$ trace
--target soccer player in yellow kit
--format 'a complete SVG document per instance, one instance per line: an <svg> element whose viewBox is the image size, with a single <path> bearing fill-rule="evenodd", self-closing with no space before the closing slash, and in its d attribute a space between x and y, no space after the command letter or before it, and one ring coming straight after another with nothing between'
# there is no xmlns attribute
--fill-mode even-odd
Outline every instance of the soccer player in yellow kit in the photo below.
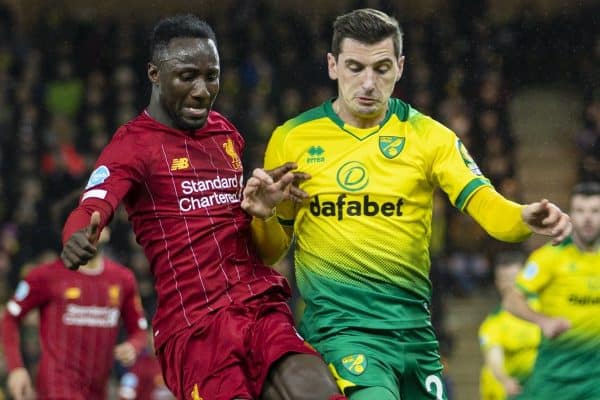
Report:
<svg viewBox="0 0 600 400"><path fill-rule="evenodd" d="M401 31L396 20L377 10L360 8L335 20L331 52L327 56L329 77L338 82L338 96L288 121L274 131L266 151L265 170L291 161L310 178L299 185L310 197L299 203L285 201L276 206L273 217L254 222L261 225L265 235L255 237L264 258L274 260L286 250L294 233L296 237L295 263L298 286L306 305L300 326L301 333L325 358L344 393L352 399L445 399L438 346L430 321L429 243L434 189L439 187L447 194L452 204L470 214L493 236L503 240L516 241L525 239L534 231L549 235L560 242L571 230L568 216L546 200L523 206L506 200L493 189L456 135L444 126L390 95L403 70ZM256 169L245 187L242 207L248 207L254 193L259 193L270 181L264 170Z"/></svg>
<svg viewBox="0 0 600 400"><path fill-rule="evenodd" d="M481 400L503 400L519 394L533 367L541 337L541 332L538 326L532 323L516 317L500 306L486 317L479 329L480 346L484 355L484 365L481 370L480 383ZM525 259L522 252L500 252L495 261L495 284L502 300L514 283L514 279L522 268ZM537 299L533 297L528 300L533 309L537 309Z"/></svg>
<svg viewBox="0 0 600 400"><path fill-rule="evenodd" d="M524 269L517 277L516 284L506 297L505 307L517 316L540 325L544 336L533 372L518 399L600 400L600 182L577 184L572 191L570 213L573 223L573 234L558 246L545 245L532 253ZM539 313L530 308L526 300L527 294L538 294L540 303Z"/></svg>

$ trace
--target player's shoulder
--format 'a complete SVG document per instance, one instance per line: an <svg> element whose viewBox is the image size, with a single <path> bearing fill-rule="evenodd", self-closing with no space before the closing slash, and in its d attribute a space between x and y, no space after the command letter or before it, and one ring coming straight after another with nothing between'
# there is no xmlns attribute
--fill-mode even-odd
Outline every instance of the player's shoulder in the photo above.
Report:
<svg viewBox="0 0 600 400"><path fill-rule="evenodd" d="M104 256L103 259L105 271L111 274L118 275L128 279L135 279L134 273L131 269L110 257Z"/></svg>
<svg viewBox="0 0 600 400"><path fill-rule="evenodd" d="M440 122L399 99L395 98L391 98L389 102L389 107L391 114L396 116L400 121L410 124L417 135L423 137L432 135L435 137L443 136L454 137L455 135L450 129Z"/></svg>
<svg viewBox="0 0 600 400"><path fill-rule="evenodd" d="M547 243L533 251L530 255L528 261L537 260L543 261L550 260L554 260L567 250L575 245L572 240L569 236L566 240L557 245L553 245L552 243Z"/></svg>
<svg viewBox="0 0 600 400"><path fill-rule="evenodd" d="M68 273L69 271L65 266L60 257L56 257L56 258L50 261L46 261L35 265L32 265L27 268L27 272L25 276L28 279L43 279L47 277L55 277L57 274Z"/></svg>
<svg viewBox="0 0 600 400"><path fill-rule="evenodd" d="M211 110L208 117L207 124L213 128L238 132L237 127L226 117L222 114L215 110Z"/></svg>
<svg viewBox="0 0 600 400"><path fill-rule="evenodd" d="M317 106L307 110L288 120L278 127L275 132L281 134L285 135L300 128L305 127L312 122L325 118L333 118L335 114L333 112L331 108L331 100L329 100Z"/></svg>

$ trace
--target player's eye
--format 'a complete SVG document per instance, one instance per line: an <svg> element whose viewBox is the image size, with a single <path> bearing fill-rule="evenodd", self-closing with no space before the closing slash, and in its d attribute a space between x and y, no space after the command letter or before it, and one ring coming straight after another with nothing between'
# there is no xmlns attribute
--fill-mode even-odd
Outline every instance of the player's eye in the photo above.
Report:
<svg viewBox="0 0 600 400"><path fill-rule="evenodd" d="M388 67L390 66L384 65L376 68L375 71L380 74L384 74L388 72L392 68Z"/></svg>
<svg viewBox="0 0 600 400"><path fill-rule="evenodd" d="M187 72L185 73L183 73L179 75L180 80L185 81L183 82L188 82L192 81L195 77L195 74Z"/></svg>
<svg viewBox="0 0 600 400"><path fill-rule="evenodd" d="M206 78L210 81L214 81L218 79L219 77L219 72L217 71L213 71L208 73Z"/></svg>

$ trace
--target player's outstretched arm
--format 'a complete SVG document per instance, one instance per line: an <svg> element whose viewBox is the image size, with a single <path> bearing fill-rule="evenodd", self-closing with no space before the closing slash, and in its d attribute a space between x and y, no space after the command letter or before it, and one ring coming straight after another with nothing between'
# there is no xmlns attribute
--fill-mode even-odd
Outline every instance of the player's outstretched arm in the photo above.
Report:
<svg viewBox="0 0 600 400"><path fill-rule="evenodd" d="M96 242L97 242L99 234L99 228L101 219L99 211L95 211L91 216L89 225L73 233L68 240L64 243L62 252L61 253L61 258L67 268L74 270L78 269L82 265L84 265L97 254Z"/></svg>
<svg viewBox="0 0 600 400"><path fill-rule="evenodd" d="M556 245L563 241L571 232L572 228L570 217L565 213L560 210L560 208L546 199L542 199L540 202L536 202L525 205L522 209L522 217L525 223L536 233L548 236L552 238L552 243Z"/></svg>
<svg viewBox="0 0 600 400"><path fill-rule="evenodd" d="M30 376L27 370L23 367L19 367L12 370L9 374L7 380L7 386L10 393L13 399L18 400L31 400L35 399L35 393Z"/></svg>
<svg viewBox="0 0 600 400"><path fill-rule="evenodd" d="M570 328L571 325L569 321L563 318L550 317L535 311L530 307L524 294L516 287L512 287L506 295L503 301L503 305L507 311L520 318L536 324L541 328L543 335L551 339L558 336Z"/></svg>

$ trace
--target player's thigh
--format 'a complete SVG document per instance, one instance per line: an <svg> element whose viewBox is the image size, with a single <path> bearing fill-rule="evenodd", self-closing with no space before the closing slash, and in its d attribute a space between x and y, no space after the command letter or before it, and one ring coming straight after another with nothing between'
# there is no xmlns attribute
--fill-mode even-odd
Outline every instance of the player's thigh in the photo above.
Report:
<svg viewBox="0 0 600 400"><path fill-rule="evenodd" d="M361 388L354 390L350 391L349 395L347 396L349 400L371 400L375 399L380 400L398 400L398 397L387 388L374 386L375 387L369 387Z"/></svg>
<svg viewBox="0 0 600 400"><path fill-rule="evenodd" d="M170 339L157 353L166 385L177 398L197 400L202 399L229 400L235 398L252 398L252 384L246 375L245 360L240 359L240 354L245 354L246 347L240 334L246 323L243 318L238 318L235 314L226 310L215 316L211 325L197 330L190 330Z"/></svg>
<svg viewBox="0 0 600 400"><path fill-rule="evenodd" d="M368 388L379 388L386 389L382 392L388 392L392 394L392 398L397 399L399 396L399 389L397 375L392 367L388 362L382 361L386 359L385 354L380 354L373 351L373 350L346 343L338 343L335 350L330 350L323 353L325 360L329 362L329 366L337 382L338 386L345 395L351 397L360 390L364 394L371 391L362 391Z"/></svg>
<svg viewBox="0 0 600 400"><path fill-rule="evenodd" d="M442 378L442 372L443 368L441 362L439 352L436 344L426 344L422 346L416 345L407 354L407 367L404 373L401 377L400 387L401 399L413 399L417 400L422 399L443 400L447 399L447 395Z"/></svg>
<svg viewBox="0 0 600 400"><path fill-rule="evenodd" d="M336 383L324 361L319 356L312 354L291 353L284 356L274 364L272 366L268 376L264 383L261 398L263 400L319 400L327 399L334 394L339 393Z"/></svg>

